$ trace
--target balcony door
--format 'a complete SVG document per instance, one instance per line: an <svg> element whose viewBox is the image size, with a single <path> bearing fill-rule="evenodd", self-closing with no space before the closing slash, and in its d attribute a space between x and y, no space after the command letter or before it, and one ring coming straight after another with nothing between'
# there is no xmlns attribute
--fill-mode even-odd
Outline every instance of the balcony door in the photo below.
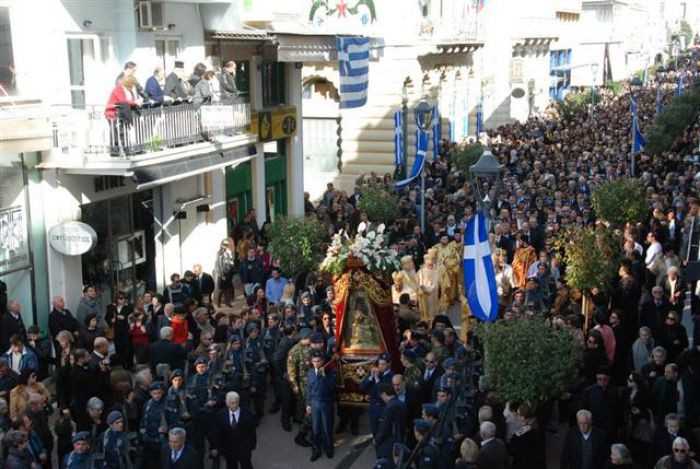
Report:
<svg viewBox="0 0 700 469"><path fill-rule="evenodd" d="M155 39L156 54L159 60L159 64L162 65L167 76L174 68L175 61L177 60L181 52L180 39L177 37L159 37Z"/></svg>
<svg viewBox="0 0 700 469"><path fill-rule="evenodd" d="M72 35L67 37L67 44L70 87L70 102L73 107L81 109L88 105L102 105L106 100L113 87L113 81L116 77L110 79L109 86L105 87L104 78L101 73L103 69L103 48L109 45L97 35Z"/></svg>

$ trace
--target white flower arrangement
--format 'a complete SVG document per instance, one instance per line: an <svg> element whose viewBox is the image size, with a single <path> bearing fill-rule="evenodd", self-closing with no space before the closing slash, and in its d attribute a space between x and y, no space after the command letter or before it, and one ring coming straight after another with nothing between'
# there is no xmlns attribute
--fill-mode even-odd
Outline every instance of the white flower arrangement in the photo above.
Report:
<svg viewBox="0 0 700 469"><path fill-rule="evenodd" d="M320 266L321 271L329 272L335 275L342 273L346 266L349 259L356 259L362 262L368 271L379 271L389 274L400 269L400 262L396 251L386 246L384 235L384 225L382 224L374 231L369 232L366 236L362 235L366 228L366 224L362 223L358 226L358 234L351 238L346 232L342 231L334 235L325 257Z"/></svg>

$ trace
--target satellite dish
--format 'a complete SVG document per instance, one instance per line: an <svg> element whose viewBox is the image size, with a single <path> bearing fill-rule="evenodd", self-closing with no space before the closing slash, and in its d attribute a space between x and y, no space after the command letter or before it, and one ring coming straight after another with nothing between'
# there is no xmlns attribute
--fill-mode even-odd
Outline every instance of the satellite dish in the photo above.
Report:
<svg viewBox="0 0 700 469"><path fill-rule="evenodd" d="M511 96L514 98L519 99L524 97L525 95L526 94L524 89L520 88L516 88L512 90Z"/></svg>

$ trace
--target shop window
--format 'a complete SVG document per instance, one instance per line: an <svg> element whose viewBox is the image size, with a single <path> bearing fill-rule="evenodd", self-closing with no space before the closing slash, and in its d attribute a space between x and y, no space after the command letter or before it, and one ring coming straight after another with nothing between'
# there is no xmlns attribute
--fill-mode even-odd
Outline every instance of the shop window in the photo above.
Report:
<svg viewBox="0 0 700 469"><path fill-rule="evenodd" d="M261 67L262 89L262 95L263 107L271 107L284 105L286 103L285 90L285 64L278 62L264 62Z"/></svg>

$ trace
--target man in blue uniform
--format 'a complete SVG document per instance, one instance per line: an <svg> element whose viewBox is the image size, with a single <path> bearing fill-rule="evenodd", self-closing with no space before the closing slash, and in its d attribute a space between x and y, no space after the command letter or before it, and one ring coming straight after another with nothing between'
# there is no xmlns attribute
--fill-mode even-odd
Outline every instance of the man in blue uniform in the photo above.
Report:
<svg viewBox="0 0 700 469"><path fill-rule="evenodd" d="M210 376L208 368L208 360L204 357L199 357L195 362L195 374L190 377L187 387L187 394L186 405L189 412L192 417L190 431L192 445L202 459L205 452L205 440L209 427L207 423L211 413L216 406L216 402L213 398L213 391L210 387Z"/></svg>
<svg viewBox="0 0 700 469"><path fill-rule="evenodd" d="M73 450L68 454L67 454L63 462L63 467L66 469L91 469L92 464L89 451L89 445L88 441L90 437L89 432L84 431L76 433L72 438Z"/></svg>
<svg viewBox="0 0 700 469"><path fill-rule="evenodd" d="M124 430L124 418L121 412L116 410L109 413L106 421L109 426L97 439L96 446L93 456L93 469L127 469L129 466L127 451L127 439Z"/></svg>
<svg viewBox="0 0 700 469"><path fill-rule="evenodd" d="M359 386L359 391L370 395L370 420L373 436L376 436L379 427L379 423L386 404L379 395L377 391L379 383L388 383L390 386L393 375L391 368L391 360L388 354L383 353L378 356L377 365L371 369L371 374L362 381Z"/></svg>
<svg viewBox="0 0 700 469"><path fill-rule="evenodd" d="M144 467L156 467L159 463L161 447L167 442L167 428L165 402L163 398L164 394L164 384L160 381L154 381L150 386L149 391L151 398L145 405L140 430L140 435L143 448L143 457Z"/></svg>
<svg viewBox="0 0 700 469"><path fill-rule="evenodd" d="M306 412L311 415L312 423L312 452L311 461L315 461L320 458L323 449L329 459L334 457L333 425L335 396L335 385L336 379L335 372L331 370L327 371L324 367L325 358L321 351L314 351L311 358L312 366L307 372L308 391L306 397Z"/></svg>
<svg viewBox="0 0 700 469"><path fill-rule="evenodd" d="M167 392L165 399L166 413L166 418L168 429L179 427L184 427L188 422L190 417L185 404L186 393L184 383L184 378L182 370L177 369L172 372L170 379L171 385Z"/></svg>

